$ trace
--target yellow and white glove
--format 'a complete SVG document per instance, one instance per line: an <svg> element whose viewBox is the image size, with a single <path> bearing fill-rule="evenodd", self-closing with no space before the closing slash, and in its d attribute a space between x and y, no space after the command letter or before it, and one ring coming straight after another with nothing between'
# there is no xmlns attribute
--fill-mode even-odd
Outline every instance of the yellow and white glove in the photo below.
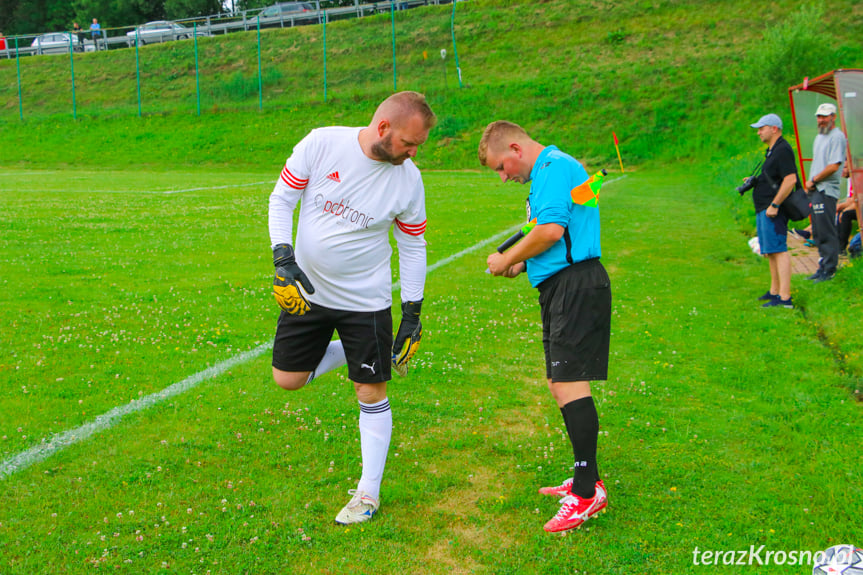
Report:
<svg viewBox="0 0 863 575"><path fill-rule="evenodd" d="M401 376L406 376L408 368L407 364L417 351L420 343L422 332L422 326L420 320L420 315L422 300L415 302L402 302L402 316L398 331L393 344L392 366L394 371Z"/></svg>
<svg viewBox="0 0 863 575"><path fill-rule="evenodd" d="M290 244L279 244L273 248L275 271L273 286L274 295L277 302L282 309L293 315L304 315L310 308L310 304L300 287L301 286L309 295L315 292L314 288L305 273L301 270L296 262L293 249Z"/></svg>

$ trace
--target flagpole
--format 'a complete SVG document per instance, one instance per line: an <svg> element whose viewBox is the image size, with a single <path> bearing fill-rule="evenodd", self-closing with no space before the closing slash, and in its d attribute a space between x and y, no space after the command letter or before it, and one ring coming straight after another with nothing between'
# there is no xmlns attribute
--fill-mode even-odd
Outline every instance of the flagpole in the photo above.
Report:
<svg viewBox="0 0 863 575"><path fill-rule="evenodd" d="M621 170L621 173L624 173L624 169L623 167L622 160L619 148L618 139L615 132L613 130L613 138L619 161Z"/></svg>

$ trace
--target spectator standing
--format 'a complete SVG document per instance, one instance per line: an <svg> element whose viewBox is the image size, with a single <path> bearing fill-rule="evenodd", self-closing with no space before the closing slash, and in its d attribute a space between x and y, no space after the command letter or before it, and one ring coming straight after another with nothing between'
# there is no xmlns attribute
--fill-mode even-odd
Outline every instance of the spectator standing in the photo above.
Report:
<svg viewBox="0 0 863 575"><path fill-rule="evenodd" d="M810 176L805 185L812 207L812 232L820 257L818 270L808 278L814 282L828 281L834 277L837 268L840 249L836 219L837 202L840 194L841 170L846 159L847 147L846 136L835 126L836 114L836 106L829 103L822 103L816 111L818 131L813 144L813 158L810 168Z"/></svg>
<svg viewBox="0 0 863 575"><path fill-rule="evenodd" d="M78 43L78 48L80 51L84 51L84 31L77 22L73 22L72 33L76 36Z"/></svg>
<svg viewBox="0 0 863 575"><path fill-rule="evenodd" d="M777 307L794 308L790 293L791 261L787 246L788 219L780 209L782 203L798 184L798 178L793 150L782 134L783 122L777 114L766 114L750 126L757 129L758 136L767 146L764 163L753 188L753 199L756 215L756 226L761 254L768 257L771 278L770 289L758 298L765 302L762 307Z"/></svg>
<svg viewBox="0 0 863 575"><path fill-rule="evenodd" d="M99 49L99 44L98 40L101 38L102 34L101 26L96 18L93 18L92 22L90 26L91 37L94 43L96 51Z"/></svg>
<svg viewBox="0 0 863 575"><path fill-rule="evenodd" d="M539 493L560 498L561 509L543 526L546 532L559 532L574 529L607 506L607 495L597 467L598 415L589 382L607 379L611 314L611 291L609 278L601 262L599 208L574 203L570 191L590 178L580 163L554 146L546 146L532 139L521 126L507 121L497 121L488 125L480 140L478 154L480 163L494 170L504 182L530 183L528 220L536 218L536 226L518 243L503 254L494 251L486 260L492 275L513 278L526 271L531 285L539 290L547 385L560 410L574 454L574 473L559 485L540 488Z"/></svg>
<svg viewBox="0 0 863 575"><path fill-rule="evenodd" d="M1 31L0 34L0 50L5 50L7 47L6 39L5 38Z"/></svg>

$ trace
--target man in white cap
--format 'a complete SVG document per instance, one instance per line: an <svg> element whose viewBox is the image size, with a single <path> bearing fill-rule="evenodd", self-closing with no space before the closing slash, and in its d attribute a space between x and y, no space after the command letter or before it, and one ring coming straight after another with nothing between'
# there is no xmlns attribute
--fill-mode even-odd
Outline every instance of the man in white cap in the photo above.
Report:
<svg viewBox="0 0 863 575"><path fill-rule="evenodd" d="M756 225L761 253L768 257L771 277L770 289L758 299L765 301L763 307L775 307L794 308L790 292L791 262L787 247L787 217L779 208L798 183L796 164L792 148L782 136L783 122L777 114L766 114L750 126L757 129L758 137L768 146L760 174L757 178L753 190L753 198L756 214Z"/></svg>
<svg viewBox="0 0 863 575"><path fill-rule="evenodd" d="M819 269L809 279L815 282L827 281L833 278L837 268L840 248L835 218L836 212L836 205L840 195L841 171L846 158L847 142L845 135L836 126L836 106L830 103L821 103L816 112L818 131L813 146L813 159L809 170L810 175L805 185L812 207L812 223L813 237L819 251Z"/></svg>

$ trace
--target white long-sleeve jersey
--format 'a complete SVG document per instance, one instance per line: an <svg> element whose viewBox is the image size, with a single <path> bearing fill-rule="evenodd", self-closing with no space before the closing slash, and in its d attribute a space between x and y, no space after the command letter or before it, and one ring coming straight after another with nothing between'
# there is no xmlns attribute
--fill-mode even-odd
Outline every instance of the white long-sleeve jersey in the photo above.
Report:
<svg viewBox="0 0 863 575"><path fill-rule="evenodd" d="M424 188L419 170L409 159L399 166L370 159L363 153L358 139L361 128L347 127L327 127L313 130L295 146L292 155L288 158L269 200L269 228L272 245L286 243L293 244L298 264L309 278L315 290L309 297L311 302L333 309L360 311L376 311L390 306L392 301L390 229L392 228L399 252L402 301L419 301L423 296L426 268ZM296 238L293 242L293 213L298 203L300 207Z"/></svg>

